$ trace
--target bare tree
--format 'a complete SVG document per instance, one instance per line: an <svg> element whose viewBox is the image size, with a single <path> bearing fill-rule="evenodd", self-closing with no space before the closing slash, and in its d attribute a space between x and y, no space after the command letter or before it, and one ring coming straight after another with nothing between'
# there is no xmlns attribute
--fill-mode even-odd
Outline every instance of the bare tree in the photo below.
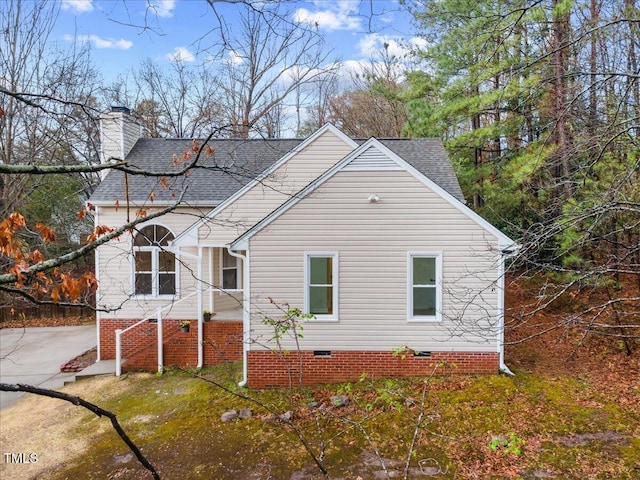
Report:
<svg viewBox="0 0 640 480"><path fill-rule="evenodd" d="M134 113L152 136L183 138L201 138L219 126L222 119L222 108L220 104L220 92L215 85L214 75L210 68L200 65L190 65L184 58L176 58L169 63L169 69L162 69L158 63L148 59L133 73L136 87L136 98L128 103L134 105Z"/></svg>
<svg viewBox="0 0 640 480"><path fill-rule="evenodd" d="M521 241L523 248L514 269L522 277L533 277L542 284L531 303L513 316L521 326L543 310L553 321L548 328L576 328L586 336L595 334L614 339L630 354L640 336L640 324L637 318L640 303L639 236L638 143L637 128L640 123L638 103L638 8L636 0L565 2L555 0L502 2L490 0L465 4L444 0L440 2L414 2L430 45L422 53L433 62L438 96L435 108L418 110L418 122L429 123L449 137L449 151L458 167L464 190L482 215ZM425 80L413 87L431 86Z"/></svg>
<svg viewBox="0 0 640 480"><path fill-rule="evenodd" d="M51 34L59 13L59 4L45 1L28 2L21 0L11 0L0 4L0 22L4 26L0 38L0 136L0 160L4 165L93 163L97 161L97 129L93 116L99 76L92 66L87 47L74 45L68 50L60 49L51 41ZM0 178L0 215L4 216L20 207L29 192L39 186L24 175L2 176Z"/></svg>
<svg viewBox="0 0 640 480"><path fill-rule="evenodd" d="M296 93L296 108L298 123L298 135L303 136L310 133L330 121L330 111L332 99L338 95L339 89L339 77L336 71L330 70L323 75L318 77L312 83L306 87L306 93L310 100L311 105L307 107L307 111L308 117L305 122L301 122L300 111L305 103L301 98L304 92Z"/></svg>
<svg viewBox="0 0 640 480"><path fill-rule="evenodd" d="M238 26L234 27L228 24L219 15L221 46L218 53L223 65L219 78L218 86L226 100L223 113L231 126L231 132L234 137L247 138L252 134L267 135L271 133L261 123L275 107L286 108L291 96L304 85L310 84L326 72L327 66L329 57L322 38L315 26L291 21L281 3L254 4L242 4ZM216 2L210 2L214 13L218 14Z"/></svg>
<svg viewBox="0 0 640 480"><path fill-rule="evenodd" d="M365 138L370 136L385 137L402 137L408 117L406 105L402 95L404 84L402 73L402 65L398 59L389 53L387 44L381 54L381 61L371 60L368 66L361 72L356 73L353 79L354 89L337 95L330 99L328 109L328 119L343 129L347 134Z"/></svg>

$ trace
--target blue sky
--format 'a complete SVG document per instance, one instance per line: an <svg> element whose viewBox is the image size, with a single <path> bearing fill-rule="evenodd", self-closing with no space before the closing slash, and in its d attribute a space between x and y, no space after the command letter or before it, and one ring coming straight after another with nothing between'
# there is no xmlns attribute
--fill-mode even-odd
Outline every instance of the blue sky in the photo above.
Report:
<svg viewBox="0 0 640 480"><path fill-rule="evenodd" d="M199 42L211 29L215 22L210 5L204 0L61 0L61 11L55 33L57 41L68 44L77 41L90 43L95 64L107 81L113 80L120 74L125 74L147 57L159 63L172 61L177 55L184 61L198 61L203 59L199 51ZM412 25L409 15L393 0L374 0L328 1L324 0L312 2L290 2L286 4L293 19L311 21L325 34L336 55L348 64L354 65L359 61L375 58L385 42L391 53L399 55L403 52L402 41L411 43L419 41L411 38ZM231 3L220 2L219 11L225 16L225 20L232 20L237 7Z"/></svg>

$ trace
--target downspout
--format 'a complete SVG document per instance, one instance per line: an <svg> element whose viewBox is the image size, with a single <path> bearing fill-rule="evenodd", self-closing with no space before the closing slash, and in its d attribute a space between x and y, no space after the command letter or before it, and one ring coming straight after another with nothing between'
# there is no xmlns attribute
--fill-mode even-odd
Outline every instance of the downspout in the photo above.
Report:
<svg viewBox="0 0 640 480"><path fill-rule="evenodd" d="M197 368L200 369L204 366L204 352L203 317L202 313L203 309L202 275L202 255L203 249L199 244L198 248L197 269L198 288L197 289L197 311L198 333L198 359Z"/></svg>
<svg viewBox="0 0 640 480"><path fill-rule="evenodd" d="M498 323L499 321L498 336L499 370L500 372L510 376L514 376L514 374L505 363L504 358L504 331L505 309L505 302L504 298L505 290L505 263L506 259L512 252L502 248L500 252L498 286Z"/></svg>
<svg viewBox="0 0 640 480"><path fill-rule="evenodd" d="M242 260L243 270L243 298L242 302L243 310L243 357L242 364L243 378L238 384L239 387L246 387L248 380L248 355L250 332L250 313L249 309L250 305L250 290L249 263L248 248L246 256L233 251L227 246L227 252L232 256Z"/></svg>

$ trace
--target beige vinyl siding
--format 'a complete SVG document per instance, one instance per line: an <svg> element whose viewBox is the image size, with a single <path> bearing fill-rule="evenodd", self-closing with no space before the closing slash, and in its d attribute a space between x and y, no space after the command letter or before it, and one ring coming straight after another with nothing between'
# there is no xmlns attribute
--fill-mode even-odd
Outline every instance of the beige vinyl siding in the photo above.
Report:
<svg viewBox="0 0 640 480"><path fill-rule="evenodd" d="M274 334L261 321L264 315L278 315L268 299L302 308L304 295L304 252L339 252L339 320L335 322L305 321L301 345L303 349L324 350L371 350L384 351L405 346L418 350L445 351L496 351L496 331L491 325L497 321L498 292L494 283L498 274L497 239L405 171L340 171L311 195L296 204L250 240L252 312L252 335L262 343ZM443 278L443 320L439 322L408 322L407 317L407 252L440 252L442 256ZM380 197L379 203L369 203L368 198L373 193ZM290 341L285 348L295 348ZM252 349L265 348L255 344Z"/></svg>
<svg viewBox="0 0 640 480"><path fill-rule="evenodd" d="M157 308L166 306L180 298L163 297L156 299L132 296L132 236L128 232L98 248L99 276L98 306L117 310L101 314L103 318L143 318L149 315L153 315ZM169 228L176 236L194 222L195 217L204 215L205 211L191 208L181 208L176 211L149 222L163 225ZM176 269L179 275L178 293L180 297L185 297L196 289L197 265L194 259L179 255ZM116 227L126 223L127 215L124 208L99 207L98 220L101 225ZM196 313L196 297L192 296L188 301L175 304L166 315L167 318L193 318ZM193 256L197 254L197 248L182 249ZM203 266L203 274L207 276L206 257ZM133 212L129 215L133 218Z"/></svg>
<svg viewBox="0 0 640 480"><path fill-rule="evenodd" d="M242 307L242 293L215 292L213 300L216 311L234 310ZM221 269L220 262L220 256L221 248L215 248L213 257L214 261L214 275L215 281L214 285L218 288L222 287Z"/></svg>
<svg viewBox="0 0 640 480"><path fill-rule="evenodd" d="M217 243L229 243L250 228L258 221L289 199L291 195L297 192L349 153L353 149L329 130L327 131L263 180L250 189L242 196L215 216L208 222L199 228L199 236L201 240Z"/></svg>

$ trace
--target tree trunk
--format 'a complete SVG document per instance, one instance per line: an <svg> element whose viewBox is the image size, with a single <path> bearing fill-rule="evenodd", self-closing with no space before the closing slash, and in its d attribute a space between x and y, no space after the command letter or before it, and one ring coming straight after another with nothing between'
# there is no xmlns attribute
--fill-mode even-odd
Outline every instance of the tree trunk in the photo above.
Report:
<svg viewBox="0 0 640 480"><path fill-rule="evenodd" d="M572 190L570 180L569 138L567 117L568 111L567 93L566 89L567 81L566 75L568 59L567 42L570 26L570 14L561 11L558 7L562 0L553 0L552 4L553 10L552 39L552 72L553 76L551 98L553 126L553 132L552 139L556 146L553 166L556 183L555 190L558 198L557 209L572 196Z"/></svg>

